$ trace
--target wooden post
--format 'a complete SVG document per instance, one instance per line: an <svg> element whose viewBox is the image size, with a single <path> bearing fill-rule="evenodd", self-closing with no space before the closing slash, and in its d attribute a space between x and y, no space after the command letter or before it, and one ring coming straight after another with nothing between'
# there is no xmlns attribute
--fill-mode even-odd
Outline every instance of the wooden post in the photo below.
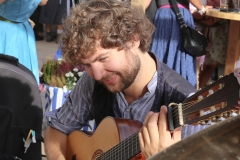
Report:
<svg viewBox="0 0 240 160"><path fill-rule="evenodd" d="M228 45L227 53L226 58L225 68L224 75L228 75L229 73L233 72L237 61L239 60L240 56L240 21L230 20L229 32Z"/></svg>

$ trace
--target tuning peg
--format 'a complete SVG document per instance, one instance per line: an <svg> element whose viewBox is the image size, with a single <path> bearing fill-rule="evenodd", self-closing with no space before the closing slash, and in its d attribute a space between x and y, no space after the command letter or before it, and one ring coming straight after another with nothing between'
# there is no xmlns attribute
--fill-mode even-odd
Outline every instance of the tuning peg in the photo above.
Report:
<svg viewBox="0 0 240 160"><path fill-rule="evenodd" d="M216 116L213 116L209 118L214 122L216 122L217 121L217 117Z"/></svg>
<svg viewBox="0 0 240 160"><path fill-rule="evenodd" d="M232 112L230 116L232 117L237 116L238 116L238 114L234 112Z"/></svg>
<svg viewBox="0 0 240 160"><path fill-rule="evenodd" d="M213 116L210 118L213 122L217 122L222 121L226 118L224 118L220 115L216 115L218 116Z"/></svg>
<svg viewBox="0 0 240 160"><path fill-rule="evenodd" d="M239 115L234 111L236 110L232 110L230 111L229 112L229 116L232 117Z"/></svg>
<svg viewBox="0 0 240 160"><path fill-rule="evenodd" d="M206 96L209 96L213 94L215 92L211 89L209 90L208 91L208 95Z"/></svg>
<svg viewBox="0 0 240 160"><path fill-rule="evenodd" d="M211 125L215 123L210 120L212 119L209 119L207 125Z"/></svg>
<svg viewBox="0 0 240 160"><path fill-rule="evenodd" d="M202 109L201 109L199 114L201 115L199 116L204 116L205 115L205 111Z"/></svg>
<svg viewBox="0 0 240 160"><path fill-rule="evenodd" d="M216 107L215 106L211 106L210 108L210 112L215 112L216 111Z"/></svg>
<svg viewBox="0 0 240 160"><path fill-rule="evenodd" d="M210 85L214 82L210 82L208 83L206 84L209 85Z"/></svg>
<svg viewBox="0 0 240 160"><path fill-rule="evenodd" d="M198 124L203 125L210 125L211 124L211 120L209 119L204 119L206 120L202 120L198 122Z"/></svg>
<svg viewBox="0 0 240 160"><path fill-rule="evenodd" d="M224 120L226 119L222 117L218 117L217 120L219 122Z"/></svg>
<svg viewBox="0 0 240 160"><path fill-rule="evenodd" d="M207 119L205 120L205 124L210 125L209 122L210 124L210 120L208 119Z"/></svg>
<svg viewBox="0 0 240 160"><path fill-rule="evenodd" d="M230 113L229 115L229 112L224 112L223 115L225 117L229 117Z"/></svg>
<svg viewBox="0 0 240 160"><path fill-rule="evenodd" d="M229 111L224 112L224 117L227 117L225 118L230 117L237 115L233 110Z"/></svg>
<svg viewBox="0 0 240 160"><path fill-rule="evenodd" d="M198 122L198 124L203 125L205 125L206 124L204 120L200 120L202 121Z"/></svg>
<svg viewBox="0 0 240 160"><path fill-rule="evenodd" d="M198 101L199 101L203 100L203 96L201 95L198 96Z"/></svg>
<svg viewBox="0 0 240 160"><path fill-rule="evenodd" d="M219 75L218 79L220 79L224 77L223 75Z"/></svg>

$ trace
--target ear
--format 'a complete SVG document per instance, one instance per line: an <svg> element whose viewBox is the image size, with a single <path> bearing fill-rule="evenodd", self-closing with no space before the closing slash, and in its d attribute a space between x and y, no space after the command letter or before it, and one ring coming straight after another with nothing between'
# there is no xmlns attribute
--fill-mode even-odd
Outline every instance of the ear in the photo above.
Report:
<svg viewBox="0 0 240 160"><path fill-rule="evenodd" d="M140 45L140 40L139 39L134 41L133 42L133 48L138 49Z"/></svg>
<svg viewBox="0 0 240 160"><path fill-rule="evenodd" d="M133 36L132 34L131 41L126 42L126 48L131 49L138 49L140 45L140 39L138 35L136 34L134 34Z"/></svg>
<svg viewBox="0 0 240 160"><path fill-rule="evenodd" d="M138 35L139 34L135 34L133 35L132 48L136 49L139 48L140 44L140 39Z"/></svg>

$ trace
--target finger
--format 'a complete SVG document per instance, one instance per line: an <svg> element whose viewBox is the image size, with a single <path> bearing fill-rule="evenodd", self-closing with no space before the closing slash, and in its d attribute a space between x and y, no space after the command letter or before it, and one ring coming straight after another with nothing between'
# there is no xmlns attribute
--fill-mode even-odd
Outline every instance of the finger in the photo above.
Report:
<svg viewBox="0 0 240 160"><path fill-rule="evenodd" d="M142 129L141 129L138 134L139 143L141 151L143 151L144 147L144 142L142 133Z"/></svg>
<svg viewBox="0 0 240 160"><path fill-rule="evenodd" d="M153 113L151 110L146 116L142 127L141 130L141 134L143 142L143 146L145 146L145 145L150 143L150 139L147 126L149 119Z"/></svg>
<svg viewBox="0 0 240 160"><path fill-rule="evenodd" d="M174 142L177 142L181 140L181 135L182 127L180 127L175 130L174 131L172 135L172 140L173 138Z"/></svg>
<svg viewBox="0 0 240 160"><path fill-rule="evenodd" d="M150 112L148 112L144 120L143 125L146 126L146 124L147 124L150 117L153 113L151 110Z"/></svg>
<svg viewBox="0 0 240 160"><path fill-rule="evenodd" d="M147 126L148 132L149 132L150 142L151 143L154 145L154 144L158 144L159 136L158 121L159 117L159 113L153 113L149 118Z"/></svg>
<svg viewBox="0 0 240 160"><path fill-rule="evenodd" d="M168 127L167 114L167 110L166 106L161 106L159 118L158 123L159 133L160 137L160 141L167 141L171 139L171 135L169 130Z"/></svg>
<svg viewBox="0 0 240 160"><path fill-rule="evenodd" d="M139 134L139 138L140 146L141 150L145 157L149 157L154 154L158 152L159 141L158 126L157 124L158 120L159 113L155 113L151 112L146 116L143 127L142 128L140 133Z"/></svg>

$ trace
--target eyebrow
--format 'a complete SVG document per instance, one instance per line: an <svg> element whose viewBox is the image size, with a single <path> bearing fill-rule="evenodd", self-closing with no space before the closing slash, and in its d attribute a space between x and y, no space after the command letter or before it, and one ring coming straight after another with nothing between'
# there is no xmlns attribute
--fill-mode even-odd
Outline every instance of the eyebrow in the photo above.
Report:
<svg viewBox="0 0 240 160"><path fill-rule="evenodd" d="M104 52L106 53L102 53L96 57L93 61L94 62L96 62L99 58L100 60L100 56L101 57L109 53L110 52Z"/></svg>
<svg viewBox="0 0 240 160"><path fill-rule="evenodd" d="M96 62L100 57L109 53L108 51L104 53L102 53L96 57L93 61L90 61L90 63ZM83 64L86 64L82 62L80 62ZM88 62L87 64L89 64Z"/></svg>

